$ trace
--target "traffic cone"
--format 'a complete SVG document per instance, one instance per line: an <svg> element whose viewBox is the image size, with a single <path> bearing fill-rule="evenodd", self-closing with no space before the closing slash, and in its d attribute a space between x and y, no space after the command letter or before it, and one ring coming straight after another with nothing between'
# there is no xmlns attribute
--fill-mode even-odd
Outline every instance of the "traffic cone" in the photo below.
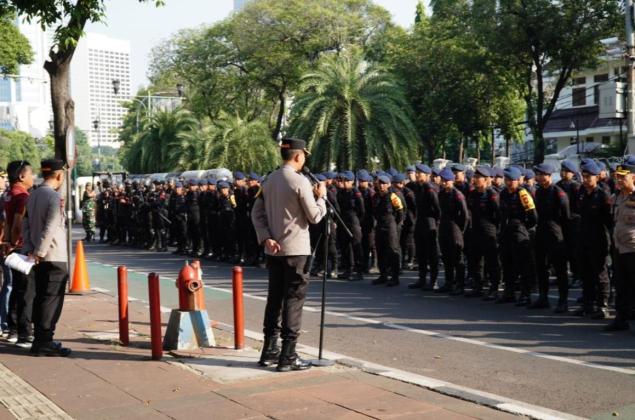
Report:
<svg viewBox="0 0 635 420"><path fill-rule="evenodd" d="M70 293L73 294L82 294L90 291L90 285L86 263L84 255L84 250L82 241L78 241L76 247L75 262Z"/></svg>

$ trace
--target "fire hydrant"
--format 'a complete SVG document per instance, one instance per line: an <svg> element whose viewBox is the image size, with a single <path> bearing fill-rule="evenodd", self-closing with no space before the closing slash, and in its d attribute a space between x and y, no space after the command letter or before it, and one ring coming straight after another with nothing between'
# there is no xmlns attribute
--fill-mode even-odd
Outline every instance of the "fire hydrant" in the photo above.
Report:
<svg viewBox="0 0 635 420"><path fill-rule="evenodd" d="M186 263L180 272L176 281L179 298L179 308L172 310L164 339L164 350L192 350L197 348L214 346L215 342L208 314L205 309L204 292L200 262L196 260L190 264Z"/></svg>
<svg viewBox="0 0 635 420"><path fill-rule="evenodd" d="M205 310L204 297L204 292L199 261L195 261L191 264L186 264L180 272L176 282L176 287L178 288L179 298L179 310L184 311Z"/></svg>

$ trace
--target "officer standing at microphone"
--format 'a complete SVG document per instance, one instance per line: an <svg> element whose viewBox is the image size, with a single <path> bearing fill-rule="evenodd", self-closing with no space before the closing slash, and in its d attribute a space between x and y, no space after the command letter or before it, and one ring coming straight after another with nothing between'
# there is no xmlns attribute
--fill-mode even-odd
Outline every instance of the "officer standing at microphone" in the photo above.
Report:
<svg viewBox="0 0 635 420"><path fill-rule="evenodd" d="M277 371L304 370L310 368L310 363L301 359L295 352L296 343L301 329L302 311L308 285L308 261L311 254L310 244L309 225L318 223L326 214L326 204L324 200L326 188L323 182L313 189L308 179L299 173L303 167L308 153L305 140L287 138L282 140L281 146L282 167L268 176L259 193L251 214L259 243L264 245L269 273L268 295L264 318L264 332L265 340L259 364L264 367L278 362ZM278 335L282 337L282 350L277 346Z"/></svg>

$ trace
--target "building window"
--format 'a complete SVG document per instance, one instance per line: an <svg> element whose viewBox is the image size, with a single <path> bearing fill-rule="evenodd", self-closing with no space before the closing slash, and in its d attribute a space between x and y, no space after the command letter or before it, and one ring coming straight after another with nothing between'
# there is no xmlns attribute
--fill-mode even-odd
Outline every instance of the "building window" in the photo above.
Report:
<svg viewBox="0 0 635 420"><path fill-rule="evenodd" d="M611 143L611 137L609 136L603 136L602 139L602 144L605 145L610 145Z"/></svg>
<svg viewBox="0 0 635 420"><path fill-rule="evenodd" d="M586 139L586 143L594 143L595 141L594 137L587 137Z"/></svg>
<svg viewBox="0 0 635 420"><path fill-rule="evenodd" d="M585 86L580 88L574 88L572 91L572 106L576 107L579 106L585 106L586 104L586 90Z"/></svg>
<svg viewBox="0 0 635 420"><path fill-rule="evenodd" d="M578 78L573 78L573 85L584 85L586 82L586 77L576 77Z"/></svg>
<svg viewBox="0 0 635 420"><path fill-rule="evenodd" d="M600 74L594 76L594 103L595 105L599 104L600 98L600 84L601 84L608 81L608 74Z"/></svg>

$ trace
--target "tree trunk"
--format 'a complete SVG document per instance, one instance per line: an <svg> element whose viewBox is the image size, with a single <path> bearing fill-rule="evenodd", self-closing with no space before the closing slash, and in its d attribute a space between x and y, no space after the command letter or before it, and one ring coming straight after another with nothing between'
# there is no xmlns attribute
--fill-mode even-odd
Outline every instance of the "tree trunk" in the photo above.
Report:
<svg viewBox="0 0 635 420"><path fill-rule="evenodd" d="M479 163L480 163L481 156L480 141L480 136L476 136L475 139L476 157Z"/></svg>
<svg viewBox="0 0 635 420"><path fill-rule="evenodd" d="M536 124L533 128L534 146L534 155L533 160L535 165L542 163L544 161L545 147L543 134L544 124L543 120L544 100L543 69L541 65L536 65L537 92L537 97L534 120Z"/></svg>
<svg viewBox="0 0 635 420"><path fill-rule="evenodd" d="M68 129L74 127L74 102L70 95L70 65L72 56L72 52L64 57L60 57L52 54L51 61L46 61L44 67L47 71L50 77L51 94L54 126L54 143L55 157L66 161L66 137Z"/></svg>
<svg viewBox="0 0 635 420"><path fill-rule="evenodd" d="M427 155L429 164L432 165L434 159L434 155L435 149L433 142L430 140L428 140L425 145L426 145Z"/></svg>
<svg viewBox="0 0 635 420"><path fill-rule="evenodd" d="M496 155L495 142L496 138L495 133L495 128L492 128L492 133L491 131L492 136L491 147L491 161L492 167L494 166Z"/></svg>
<svg viewBox="0 0 635 420"><path fill-rule="evenodd" d="M507 135L505 138L505 153L506 157L510 158L510 148L511 140Z"/></svg>
<svg viewBox="0 0 635 420"><path fill-rule="evenodd" d="M458 161L459 163L463 162L464 148L464 140L462 136L460 139L458 154Z"/></svg>
<svg viewBox="0 0 635 420"><path fill-rule="evenodd" d="M286 91L286 87L282 87L284 88L279 92L279 109L275 127L273 135L273 140L277 142L279 139L280 134L282 130L283 123L286 110L286 97L285 93Z"/></svg>

